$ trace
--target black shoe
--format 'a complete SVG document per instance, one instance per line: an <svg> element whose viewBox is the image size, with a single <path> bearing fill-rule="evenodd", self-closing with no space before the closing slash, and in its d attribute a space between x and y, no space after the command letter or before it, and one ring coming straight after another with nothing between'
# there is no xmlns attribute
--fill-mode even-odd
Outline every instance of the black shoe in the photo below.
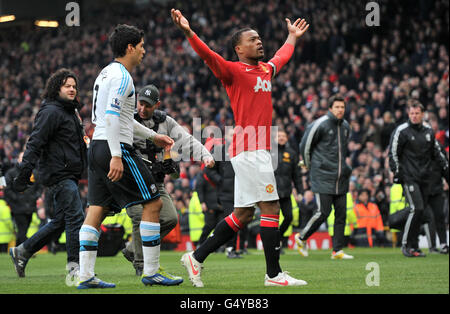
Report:
<svg viewBox="0 0 450 314"><path fill-rule="evenodd" d="M244 258L235 250L228 250L227 248L226 253L227 258L233 259L237 259Z"/></svg>
<svg viewBox="0 0 450 314"><path fill-rule="evenodd" d="M130 262L133 263L134 261L134 253L130 251L125 248L123 250L122 248L122 253L125 258Z"/></svg>
<svg viewBox="0 0 450 314"><path fill-rule="evenodd" d="M143 266L134 266L136 272L136 276L137 276L141 277L143 274Z"/></svg>
<svg viewBox="0 0 450 314"><path fill-rule="evenodd" d="M426 255L419 249L414 249L414 250L417 255L417 257L426 257Z"/></svg>
<svg viewBox="0 0 450 314"><path fill-rule="evenodd" d="M28 259L21 256L17 247L14 247L9 249L9 255L10 255L14 265L16 271L19 277L25 277L25 268L28 261Z"/></svg>
<svg viewBox="0 0 450 314"><path fill-rule="evenodd" d="M441 254L449 254L449 249L448 245L446 245L442 247L440 251Z"/></svg>
<svg viewBox="0 0 450 314"><path fill-rule="evenodd" d="M430 248L429 250L429 254L437 254L441 252L436 248L432 247L434 248Z"/></svg>
<svg viewBox="0 0 450 314"><path fill-rule="evenodd" d="M419 257L420 254L416 250L412 248L408 248L404 246L402 246L402 252L404 256L409 257Z"/></svg>

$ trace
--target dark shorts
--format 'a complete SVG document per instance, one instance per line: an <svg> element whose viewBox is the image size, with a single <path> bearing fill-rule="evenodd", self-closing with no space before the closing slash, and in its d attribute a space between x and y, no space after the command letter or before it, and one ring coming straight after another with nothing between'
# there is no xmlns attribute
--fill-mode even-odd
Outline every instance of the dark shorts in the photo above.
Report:
<svg viewBox="0 0 450 314"><path fill-rule="evenodd" d="M122 178L116 182L112 182L107 176L109 169L111 158L110 151L106 140L95 140L91 142L88 152L88 201L89 205L101 206L107 208L116 212L120 212L122 208L127 208L133 205L146 203L160 197L155 181L150 171L139 156L135 152L134 148L127 144L121 144L122 152L122 161L124 170Z"/></svg>

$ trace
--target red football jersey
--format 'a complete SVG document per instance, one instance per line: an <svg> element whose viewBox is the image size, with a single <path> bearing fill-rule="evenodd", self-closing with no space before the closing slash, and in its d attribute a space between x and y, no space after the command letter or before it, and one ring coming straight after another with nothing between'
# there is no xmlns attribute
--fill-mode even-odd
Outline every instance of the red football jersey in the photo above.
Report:
<svg viewBox="0 0 450 314"><path fill-rule="evenodd" d="M272 114L273 110L271 94L271 81L274 76L290 58L294 49L293 45L287 44L283 45L268 63L260 62L256 65L250 65L240 62L227 61L208 47L204 42L199 39L195 34L189 41L194 49L210 68L218 79L220 79L229 97L234 116L235 126L232 145L230 145L230 157L234 157L243 151L252 151L262 149L270 150L271 146L270 135L270 129L272 125Z"/></svg>

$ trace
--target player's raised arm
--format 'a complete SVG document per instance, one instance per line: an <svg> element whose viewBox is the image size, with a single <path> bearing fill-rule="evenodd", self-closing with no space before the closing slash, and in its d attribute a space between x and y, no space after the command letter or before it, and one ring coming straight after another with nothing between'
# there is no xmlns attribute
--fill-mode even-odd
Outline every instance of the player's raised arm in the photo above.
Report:
<svg viewBox="0 0 450 314"><path fill-rule="evenodd" d="M301 37L305 33L309 27L305 19L301 19L299 18L292 24L290 20L287 17L286 20L288 32L288 36L283 46L278 50L274 56L269 62L274 68L273 76L275 76L280 70L289 60L293 54L297 39Z"/></svg>
<svg viewBox="0 0 450 314"><path fill-rule="evenodd" d="M173 21L177 27L181 29L184 33L186 37L191 38L195 35L195 34L190 27L189 22L182 14L180 11L181 10L171 9L171 16Z"/></svg>
<svg viewBox="0 0 450 314"><path fill-rule="evenodd" d="M171 16L174 23L180 30L182 30L195 52L203 59L213 72L215 76L223 82L227 84L231 82L232 76L229 65L229 61L225 60L222 56L211 50L196 34L190 27L189 22L186 17L184 17L180 11L175 9L171 9Z"/></svg>
<svg viewBox="0 0 450 314"><path fill-rule="evenodd" d="M309 27L309 25L306 21L305 19L301 19L299 18L292 24L290 20L291 19L285 18L285 20L287 24L287 28L289 33L286 42L294 46L295 46L296 42L296 40L302 36L306 32Z"/></svg>

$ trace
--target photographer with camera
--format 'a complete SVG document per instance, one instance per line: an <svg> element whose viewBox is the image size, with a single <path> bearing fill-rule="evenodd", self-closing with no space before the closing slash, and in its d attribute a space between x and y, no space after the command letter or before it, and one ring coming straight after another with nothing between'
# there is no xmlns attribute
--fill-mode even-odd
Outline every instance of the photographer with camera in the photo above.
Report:
<svg viewBox="0 0 450 314"><path fill-rule="evenodd" d="M174 139L175 143L179 147L189 147L191 152L201 152L201 159L208 168L214 166L214 159L207 149L172 118L163 111L157 110L161 104L158 88L152 84L144 87L139 91L137 99L137 112L134 117L138 122L160 134L168 135ZM148 140L141 140L135 139L133 144L136 149L142 156L147 165L150 169L157 185L163 205L160 214L160 223L161 227L160 234L161 240L178 224L178 215L172 199L165 189L164 184L164 179L166 174L170 175L175 178L179 176L179 165L171 157L169 153L164 153L163 149L158 147ZM139 228L142 214L142 205L138 204L127 208L127 213L132 220L133 224L133 232L132 241L122 252L127 260L133 263L137 275L141 275L143 267L143 257L142 246Z"/></svg>

